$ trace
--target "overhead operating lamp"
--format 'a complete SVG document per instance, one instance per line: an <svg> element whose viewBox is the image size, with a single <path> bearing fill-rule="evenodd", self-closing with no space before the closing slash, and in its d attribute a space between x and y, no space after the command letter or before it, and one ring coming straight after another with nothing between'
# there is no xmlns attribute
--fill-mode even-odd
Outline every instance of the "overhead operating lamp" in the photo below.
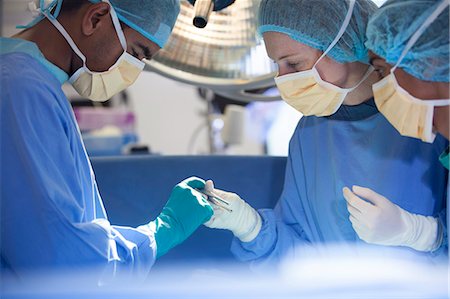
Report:
<svg viewBox="0 0 450 299"><path fill-rule="evenodd" d="M262 38L257 34L257 16L260 0L188 0L182 0L180 13L168 43L151 61L146 61L146 70L156 72L166 77L186 83L210 89L216 93L226 97L247 102L252 101L261 101L280 100L279 96L265 96L262 91L274 86L274 77L276 73L276 66L267 56Z"/></svg>
<svg viewBox="0 0 450 299"><path fill-rule="evenodd" d="M194 12L193 25L199 28L204 28L207 24L210 15L212 11L219 11L227 7L235 2L235 0L188 0L194 7Z"/></svg>

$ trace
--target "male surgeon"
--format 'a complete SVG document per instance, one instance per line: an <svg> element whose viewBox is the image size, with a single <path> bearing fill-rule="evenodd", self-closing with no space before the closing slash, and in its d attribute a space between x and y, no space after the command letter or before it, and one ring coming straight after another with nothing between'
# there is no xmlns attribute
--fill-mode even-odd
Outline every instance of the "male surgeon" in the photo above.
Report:
<svg viewBox="0 0 450 299"><path fill-rule="evenodd" d="M30 6L38 17L14 37L0 39L1 90L0 105L0 150L1 264L2 272L21 276L31 270L100 269L102 274L114 277L125 275L145 277L155 261L173 247L182 242L213 214L212 208L194 188L202 187L204 182L196 178L190 178L176 185L160 215L154 220L137 228L113 226L109 223L89 160L69 102L61 89L62 83L69 82L81 96L94 100L106 100L132 84L144 67L143 59L150 59L167 42L179 12L179 0L55 0L38 2Z"/></svg>

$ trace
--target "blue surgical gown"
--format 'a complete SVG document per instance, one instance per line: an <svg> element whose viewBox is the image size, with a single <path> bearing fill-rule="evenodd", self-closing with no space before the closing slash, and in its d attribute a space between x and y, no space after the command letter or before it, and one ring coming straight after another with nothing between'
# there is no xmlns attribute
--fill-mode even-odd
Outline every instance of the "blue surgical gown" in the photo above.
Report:
<svg viewBox="0 0 450 299"><path fill-rule="evenodd" d="M83 143L69 102L61 88L61 83L67 80L67 75L59 68L47 61L34 43L16 39L0 38L1 87L0 108L0 160L1 254L2 270L20 275L26 271L50 269L83 269L87 267L101 270L101 278L122 277L145 277L155 260L156 245L153 232L146 226L135 228L114 226L109 223Z"/></svg>
<svg viewBox="0 0 450 299"><path fill-rule="evenodd" d="M264 221L260 233L253 241L244 243L235 238L230 249L239 260L252 261L254 266L266 265L278 261L287 255L298 255L302 249L317 245L331 244L335 245L352 244L360 248L385 249L375 245L366 245L357 235L352 227L342 191L343 187L357 185L370 188L383 195L407 211L418 214L438 217L442 227L446 227L446 194L447 172L437 159L448 144L440 135L433 144L424 143L419 140L401 136L377 110L373 99L356 106L343 106L331 117L302 117L291 139L290 144L283 191L275 208L258 210ZM445 252L446 240L443 246L436 252L425 255L408 249L395 249L407 254L434 261Z"/></svg>

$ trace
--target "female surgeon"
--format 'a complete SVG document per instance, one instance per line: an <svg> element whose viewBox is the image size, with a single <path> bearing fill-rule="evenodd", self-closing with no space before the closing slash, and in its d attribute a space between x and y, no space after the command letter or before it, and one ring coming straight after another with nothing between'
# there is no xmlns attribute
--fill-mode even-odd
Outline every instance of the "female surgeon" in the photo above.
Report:
<svg viewBox="0 0 450 299"><path fill-rule="evenodd" d="M422 215L415 218L420 222L433 220L436 225L433 237L422 240L424 235L420 225L403 228L409 231L413 231L415 238L401 239L394 245L407 247L405 250L429 257L446 253L441 247L444 224L439 219L439 213L445 213L445 197L446 175L444 168L439 166L438 156L447 147L447 142L438 136L433 144L424 143L419 140L401 136L378 110L373 100L372 85L380 79L368 64L368 53L364 45L366 24L376 7L370 0L353 1L335 0L262 0L259 12L259 31L263 36L268 55L279 65L279 75L274 79L284 100L305 115L300 121L291 139L283 192L275 208L255 210L236 194L215 189L211 180L206 183L206 188L211 189L231 201L232 213L216 207L213 217L205 225L210 227L231 230L235 236L230 249L239 260L271 263L298 251L293 248L323 244L353 244L372 247L360 239L353 228L342 191L343 187L356 184L372 188L392 199L391 205L404 209L406 215ZM384 221L394 221L398 215L382 210ZM402 231L395 232L403 235Z"/></svg>
<svg viewBox="0 0 450 299"><path fill-rule="evenodd" d="M385 3L371 19L368 25L366 45L371 52L371 62L383 78L373 86L375 102L380 111L401 135L416 138L431 144L436 138L435 130L449 140L449 107L450 103L449 88L449 0L404 1L394 0ZM348 202L348 208L353 226L359 237L367 242L382 245L397 245L404 239L421 239L424 244L429 243L436 238L440 222L434 218L412 215L392 203L385 197L369 189L353 186L353 192L344 187L344 195ZM449 169L448 149L439 157L443 165ZM407 227L417 227L417 230L408 230ZM426 232L421 238L417 232ZM385 215L392 215L389 220ZM448 238L443 238L445 244Z"/></svg>

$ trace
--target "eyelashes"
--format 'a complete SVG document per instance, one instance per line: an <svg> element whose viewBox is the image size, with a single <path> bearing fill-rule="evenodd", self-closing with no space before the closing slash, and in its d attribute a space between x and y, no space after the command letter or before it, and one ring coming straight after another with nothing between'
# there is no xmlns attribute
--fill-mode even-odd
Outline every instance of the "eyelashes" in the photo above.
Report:
<svg viewBox="0 0 450 299"><path fill-rule="evenodd" d="M132 56L134 56L134 57L139 59L140 58L138 53L136 52L134 48L130 49L132 50L132 54L131 52Z"/></svg>

